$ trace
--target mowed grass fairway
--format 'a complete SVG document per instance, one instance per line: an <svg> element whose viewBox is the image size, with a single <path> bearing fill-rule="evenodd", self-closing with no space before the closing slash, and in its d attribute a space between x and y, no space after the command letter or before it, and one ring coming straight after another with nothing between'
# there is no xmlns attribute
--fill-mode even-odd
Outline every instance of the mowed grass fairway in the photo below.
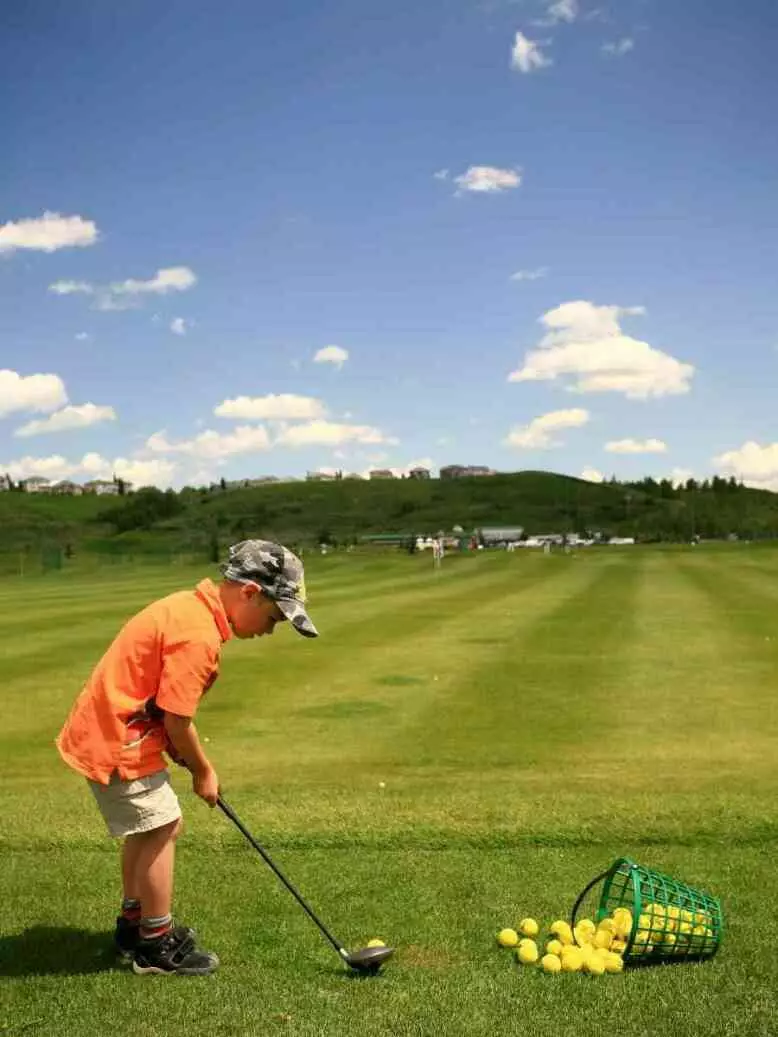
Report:
<svg viewBox="0 0 778 1037"><path fill-rule="evenodd" d="M3 676L0 808L0 1032L80 1035L266 1034L525 1035L774 1035L778 1030L778 960L775 949L778 758L778 551L742 546L730 548L597 550L570 556L526 553L449 557L436 573L428 557L339 555L309 560L311 608L323 636L313 643L282 629L270 640L226 645L220 676L197 716L228 800L347 947L361 946L374 935L397 947L396 956L376 979L351 977L279 881L227 821L192 795L184 772L173 769L187 821L178 849L176 912L223 961L218 975L207 979L142 978L113 967L106 952L120 895L116 846L107 837L86 785L60 763L52 742L81 684L123 620L155 597L210 573L181 568L52 575L0 583ZM551 977L518 965L494 944L495 931L529 914L545 925L567 914L585 882L623 854L722 897L727 932L720 955L705 965L675 965L598 978L580 975Z"/></svg>

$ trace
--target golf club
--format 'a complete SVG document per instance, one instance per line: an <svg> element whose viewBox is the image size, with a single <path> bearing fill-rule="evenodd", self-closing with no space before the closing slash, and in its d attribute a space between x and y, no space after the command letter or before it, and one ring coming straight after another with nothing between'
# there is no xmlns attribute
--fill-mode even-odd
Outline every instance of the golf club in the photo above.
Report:
<svg viewBox="0 0 778 1037"><path fill-rule="evenodd" d="M367 947L351 952L345 950L319 919L290 882L284 876L267 853L251 834L230 806L219 796L216 804L235 825L292 894L335 949L342 960L351 968L357 972L365 974L376 974L380 967L394 952L393 948L383 946L377 947Z"/></svg>

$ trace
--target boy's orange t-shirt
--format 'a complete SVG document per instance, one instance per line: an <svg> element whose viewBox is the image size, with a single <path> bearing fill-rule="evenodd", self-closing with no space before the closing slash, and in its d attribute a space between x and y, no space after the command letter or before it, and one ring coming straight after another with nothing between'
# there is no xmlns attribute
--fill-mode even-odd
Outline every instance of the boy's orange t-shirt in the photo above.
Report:
<svg viewBox="0 0 778 1037"><path fill-rule="evenodd" d="M83 776L107 785L115 770L121 780L132 780L157 772L166 766L163 753L168 743L161 710L188 717L194 716L201 697L218 678L221 645L233 635L215 583L206 578L192 590L178 591L147 606L125 624L89 677L55 743L64 761Z"/></svg>

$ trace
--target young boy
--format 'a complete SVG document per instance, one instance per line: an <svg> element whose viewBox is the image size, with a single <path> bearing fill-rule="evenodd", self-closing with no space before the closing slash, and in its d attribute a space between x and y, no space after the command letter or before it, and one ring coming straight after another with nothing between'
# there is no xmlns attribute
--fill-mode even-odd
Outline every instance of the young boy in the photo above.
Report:
<svg viewBox="0 0 778 1037"><path fill-rule="evenodd" d="M126 623L94 670L78 698L55 743L64 762L87 779L111 836L124 839L122 854L123 903L116 925L115 942L118 954L139 974L209 974L219 965L217 956L197 948L193 929L173 926L172 907L175 841L182 824L181 810L162 753L191 770L193 791L213 808L219 795L218 777L200 742L193 720L201 697L218 677L221 645L232 637L249 638L272 634L276 624L287 619L298 633L311 638L319 635L305 608L304 570L301 561L284 546L263 540L245 540L231 547L219 583L204 578L194 589L177 592L150 604Z"/></svg>

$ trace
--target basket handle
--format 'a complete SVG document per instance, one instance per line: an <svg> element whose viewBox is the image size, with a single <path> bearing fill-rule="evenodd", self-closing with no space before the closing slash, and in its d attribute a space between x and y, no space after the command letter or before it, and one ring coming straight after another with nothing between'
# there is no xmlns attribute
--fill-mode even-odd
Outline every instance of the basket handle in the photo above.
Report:
<svg viewBox="0 0 778 1037"><path fill-rule="evenodd" d="M572 910L572 928L575 929L576 923L576 916L581 904L586 896L593 887L607 877L612 868L608 868L603 872L590 881L580 894L575 903Z"/></svg>

